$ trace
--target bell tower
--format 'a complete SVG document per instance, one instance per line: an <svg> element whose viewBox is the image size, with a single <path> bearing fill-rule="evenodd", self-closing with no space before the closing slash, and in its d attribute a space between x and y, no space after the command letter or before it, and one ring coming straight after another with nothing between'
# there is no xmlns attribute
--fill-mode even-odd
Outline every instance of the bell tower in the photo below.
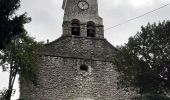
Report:
<svg viewBox="0 0 170 100"><path fill-rule="evenodd" d="M98 16L98 1L96 0L63 0L63 3L62 8L64 11L63 28L63 35L66 36L74 36L85 37L100 38L104 38L104 34L102 18Z"/></svg>

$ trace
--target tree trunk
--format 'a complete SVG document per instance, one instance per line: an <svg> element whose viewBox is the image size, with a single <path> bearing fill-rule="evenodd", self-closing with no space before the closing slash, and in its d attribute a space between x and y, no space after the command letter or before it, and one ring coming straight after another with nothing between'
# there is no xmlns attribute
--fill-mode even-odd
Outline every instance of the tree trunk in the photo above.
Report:
<svg viewBox="0 0 170 100"><path fill-rule="evenodd" d="M10 71L9 80L8 89L4 98L6 99L4 100L10 100L12 95L14 82L15 82L16 75L18 70L16 69L18 68L13 65L13 61L12 59L10 66Z"/></svg>

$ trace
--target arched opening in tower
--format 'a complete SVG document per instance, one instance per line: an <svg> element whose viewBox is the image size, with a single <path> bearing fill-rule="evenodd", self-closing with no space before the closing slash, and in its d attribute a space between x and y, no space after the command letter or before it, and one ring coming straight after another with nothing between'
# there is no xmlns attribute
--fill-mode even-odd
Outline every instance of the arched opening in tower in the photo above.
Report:
<svg viewBox="0 0 170 100"><path fill-rule="evenodd" d="M80 21L77 19L73 19L72 22L71 26L72 24L72 35L76 36L80 36Z"/></svg>
<svg viewBox="0 0 170 100"><path fill-rule="evenodd" d="M95 23L91 21L87 22L87 37L95 37Z"/></svg>

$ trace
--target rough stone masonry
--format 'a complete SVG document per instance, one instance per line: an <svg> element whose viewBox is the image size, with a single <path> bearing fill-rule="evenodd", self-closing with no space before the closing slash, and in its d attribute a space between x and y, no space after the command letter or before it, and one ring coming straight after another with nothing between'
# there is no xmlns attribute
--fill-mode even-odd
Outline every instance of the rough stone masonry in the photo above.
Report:
<svg viewBox="0 0 170 100"><path fill-rule="evenodd" d="M20 87L20 98L23 98L27 100L128 100L136 94L132 91L125 91L125 89L118 89L117 79L120 73L116 72L113 62L112 64L116 49L104 38L104 31L102 19L98 15L98 5L97 0L64 0L63 3L64 16L63 25L63 32L62 36L58 39L52 42L47 44L40 50L39 55L39 62L37 77L38 75L37 83L38 83L37 87L31 84L27 84L23 83Z"/></svg>

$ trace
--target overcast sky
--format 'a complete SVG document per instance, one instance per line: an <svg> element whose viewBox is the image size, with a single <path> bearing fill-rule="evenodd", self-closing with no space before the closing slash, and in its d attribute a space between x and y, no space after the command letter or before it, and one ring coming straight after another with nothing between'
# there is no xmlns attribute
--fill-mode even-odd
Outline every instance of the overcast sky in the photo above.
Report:
<svg viewBox="0 0 170 100"><path fill-rule="evenodd" d="M28 16L32 18L32 22L26 25L25 26L29 34L34 37L38 41L46 41L48 38L51 42L61 36L62 32L62 31L63 11L61 8L63 0L22 0L22 6L20 10L20 13L27 12ZM99 4L99 16L103 18L105 30L106 29L121 23L125 21L136 17L160 7L170 3L170 0L98 0ZM129 37L135 35L138 30L139 32L142 25L146 26L148 22L153 23L153 22L157 22L165 20L170 20L170 6L161 9L150 14L122 25L109 30L105 31L105 37L110 43L114 45L114 46L119 45L126 43ZM7 78L7 74L2 74L0 71L0 89L7 86ZM14 88L18 88L16 84Z"/></svg>

